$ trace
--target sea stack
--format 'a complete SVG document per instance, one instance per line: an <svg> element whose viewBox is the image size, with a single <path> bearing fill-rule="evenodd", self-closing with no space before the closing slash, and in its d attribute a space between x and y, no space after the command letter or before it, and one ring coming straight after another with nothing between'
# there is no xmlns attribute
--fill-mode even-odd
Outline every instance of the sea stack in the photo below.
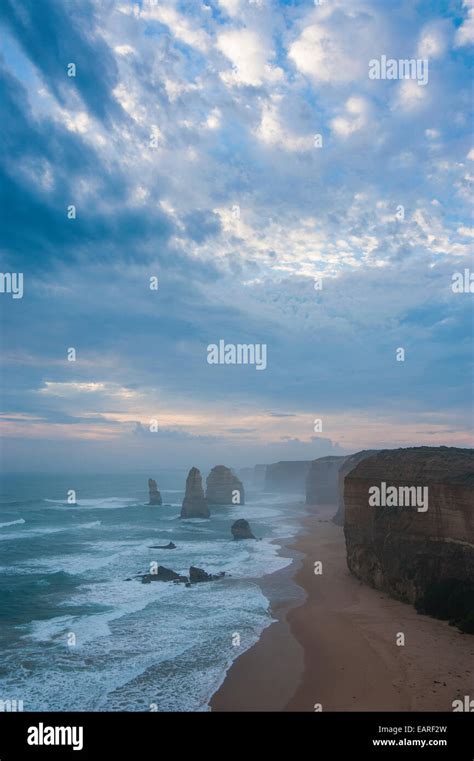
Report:
<svg viewBox="0 0 474 761"><path fill-rule="evenodd" d="M219 465L213 468L207 478L207 482L206 497L209 504L220 505L243 505L245 502L244 488L242 483L232 472L227 466Z"/></svg>
<svg viewBox="0 0 474 761"><path fill-rule="evenodd" d="M162 505L162 500L160 492L157 488L157 484L154 479L148 478L149 500L149 505Z"/></svg>
<svg viewBox="0 0 474 761"><path fill-rule="evenodd" d="M463 631L474 633L474 450L449 447L417 447L404 449L384 450L361 461L346 475L344 485L345 521L344 527L348 568L354 575L374 587L385 591L397 599L414 604L419 611L456 623Z"/></svg>
<svg viewBox="0 0 474 761"><path fill-rule="evenodd" d="M244 519L238 519L232 524L231 528L231 532L235 540L250 539L256 539L251 530L248 521Z"/></svg>
<svg viewBox="0 0 474 761"><path fill-rule="evenodd" d="M201 473L197 468L192 467L187 477L186 484L186 491L182 506L180 518L210 518L210 513L208 504L203 491Z"/></svg>

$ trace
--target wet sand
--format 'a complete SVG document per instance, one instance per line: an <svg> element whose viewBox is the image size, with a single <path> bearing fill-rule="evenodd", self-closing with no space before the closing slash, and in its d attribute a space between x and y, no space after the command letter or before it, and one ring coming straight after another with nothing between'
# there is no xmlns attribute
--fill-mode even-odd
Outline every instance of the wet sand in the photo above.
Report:
<svg viewBox="0 0 474 761"><path fill-rule="evenodd" d="M343 529L330 521L336 510L335 506L325 506L302 518L302 531L297 539L283 544L281 554L293 557L293 565L265 578L262 586L272 602L272 615L277 621L265 630L257 643L234 662L210 703L212 711L314 711L318 704L326 711L452 711L452 701L465 695L474 695L474 636L461 633L446 623L416 613L415 609L365 585L350 574L347 570ZM322 575L315 575L314 570L316 561L322 561ZM400 633L405 635L405 646L397 645Z"/></svg>

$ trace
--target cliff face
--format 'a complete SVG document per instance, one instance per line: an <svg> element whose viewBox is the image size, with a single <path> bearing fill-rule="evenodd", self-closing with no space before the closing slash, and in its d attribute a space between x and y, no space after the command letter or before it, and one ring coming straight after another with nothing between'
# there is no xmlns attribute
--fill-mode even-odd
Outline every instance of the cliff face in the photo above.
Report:
<svg viewBox="0 0 474 761"><path fill-rule="evenodd" d="M239 469L237 473L239 478L243 483L245 488L252 489L254 484L254 467L245 467Z"/></svg>
<svg viewBox="0 0 474 761"><path fill-rule="evenodd" d="M346 458L345 462L340 466L338 474L338 509L332 521L337 525L343 526L344 524L345 513L344 502L344 482L345 478L361 460L365 459L365 458L377 453L378 450L363 450L352 455Z"/></svg>
<svg viewBox="0 0 474 761"><path fill-rule="evenodd" d="M218 465L213 468L207 478L207 482L206 497L209 504L229 505L232 504L245 504L245 498L243 483L234 475L230 469L222 465Z"/></svg>
<svg viewBox="0 0 474 761"><path fill-rule="evenodd" d="M436 448L420 447L407 449L385 450L361 460L346 476L344 481L345 527L348 566L352 573L372 586L386 591L396 598L415 604L419 610L443 618L449 618L465 631L474 631L474 463L474 450L442 447ZM374 506L374 487L378 487L378 494L388 495L390 487L396 487L395 506L386 506L394 501L387 498L381 500L386 505ZM408 505L400 487L419 487L420 499ZM421 500L422 488L426 498Z"/></svg>
<svg viewBox="0 0 474 761"><path fill-rule="evenodd" d="M310 461L282 461L266 466L264 490L285 493L304 493L305 489L305 479L310 466Z"/></svg>
<svg viewBox="0 0 474 761"><path fill-rule="evenodd" d="M311 466L308 470L306 481L306 505L332 504L336 505L338 502L338 485L339 469L346 459L344 456L327 456L312 461Z"/></svg>
<svg viewBox="0 0 474 761"><path fill-rule="evenodd" d="M258 464L254 466L253 483L254 488L261 490L264 488L265 482L265 475L267 466L264 464Z"/></svg>
<svg viewBox="0 0 474 761"><path fill-rule="evenodd" d="M180 518L194 518L192 517L207 518L211 517L207 501L205 498L202 486L202 480L200 472L197 468L193 467L189 472L186 482L186 491L182 506Z"/></svg>

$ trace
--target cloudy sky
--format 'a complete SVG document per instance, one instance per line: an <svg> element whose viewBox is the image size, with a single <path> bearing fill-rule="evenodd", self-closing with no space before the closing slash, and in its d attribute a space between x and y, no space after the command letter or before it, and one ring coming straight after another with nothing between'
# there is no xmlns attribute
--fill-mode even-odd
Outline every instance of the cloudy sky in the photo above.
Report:
<svg viewBox="0 0 474 761"><path fill-rule="evenodd" d="M470 62L474 35L474 12L470 0L201 0L1 0L0 11L2 273L24 273L24 298L2 293L2 396L3 462L6 470L89 470L225 464L241 466L284 459L306 459L368 447L420 445L472 446L472 293L453 293L452 274L473 267L470 192L474 167ZM267 367L207 364L207 345L219 342L267 344ZM381 58L428 60L429 81L424 87L415 80L372 80L368 61ZM67 218L70 205L76 207L76 219ZM314 419L322 419L322 431L314 431ZM396 361L399 348L405 350L405 361ZM68 349L75 349L76 361L68 361Z"/></svg>

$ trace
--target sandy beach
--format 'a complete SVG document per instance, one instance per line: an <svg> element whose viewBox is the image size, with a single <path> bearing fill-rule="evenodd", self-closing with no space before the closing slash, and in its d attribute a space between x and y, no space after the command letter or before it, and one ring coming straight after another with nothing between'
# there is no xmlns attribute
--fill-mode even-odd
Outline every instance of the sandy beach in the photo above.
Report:
<svg viewBox="0 0 474 761"><path fill-rule="evenodd" d="M258 642L234 662L210 704L212 711L314 711L318 703L324 711L452 711L452 700L474 693L474 636L461 633L445 622L418 615L415 609L365 585L349 573L346 564L343 529L330 522L336 507L327 505L302 518L302 531L295 541L282 545L281 554L293 557L292 566L266 578L263 586L272 601L272 615L277 621L266 629ZM322 575L314 574L314 563L322 561ZM397 645L400 632L406 637L404 646ZM272 590L279 590L275 603Z"/></svg>

